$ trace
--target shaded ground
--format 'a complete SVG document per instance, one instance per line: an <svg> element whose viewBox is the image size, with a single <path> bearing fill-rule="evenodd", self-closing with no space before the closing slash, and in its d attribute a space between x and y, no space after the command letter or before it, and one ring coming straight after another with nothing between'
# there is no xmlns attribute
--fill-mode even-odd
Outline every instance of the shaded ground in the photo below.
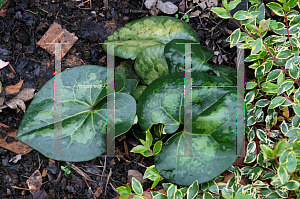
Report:
<svg viewBox="0 0 300 199"><path fill-rule="evenodd" d="M0 18L0 60L9 61L16 72L15 75L10 67L6 67L0 70L0 80L4 87L17 84L20 80L24 80L22 90L26 87L32 87L38 90L54 75L54 57L36 44L45 33L53 22L57 22L69 31L77 36L78 40L62 61L63 70L80 65L87 64L106 66L106 54L100 46L113 31L127 23L143 17L150 16L142 1L128 0L117 0L108 2L107 8L102 1L92 1L92 9L84 10L76 7L80 2L68 0L38 0L32 1L24 0L11 1L5 18ZM139 154L127 153L138 143L130 131L126 134L116 141L117 154L121 155L125 153L129 155L122 158L109 158L99 157L91 161L73 164L85 171L93 181L86 181L73 170L69 177L65 176L59 167L68 165L66 163L57 161L53 162L34 150L24 156L16 164L8 161L17 154L0 147L0 198L34 198L28 190L16 189L11 186L27 188L26 181L36 169L49 171L43 179L43 183L41 187L50 198L95 198L102 188L103 192L100 197L109 199L118 196L113 188L125 185L127 181L127 172L131 169L140 171L143 175L146 167L154 164L153 158L145 158ZM235 67L236 49L231 49L225 40L229 36L228 20L222 20L208 10L202 10L199 6L191 11L200 10L205 16L192 18L188 22L198 34L202 44L211 50L215 51L215 55L209 62L221 63L231 67ZM0 122L13 128L18 129L24 114L22 110L18 113L10 108L5 108L0 114ZM0 133L3 138L8 129L2 129ZM143 184L146 189L152 185L149 181ZM123 59L116 58L116 67ZM11 99L13 95L6 95L5 100ZM107 177L111 170L111 175L107 184ZM31 100L25 103L28 108ZM246 71L250 79L252 75Z"/></svg>

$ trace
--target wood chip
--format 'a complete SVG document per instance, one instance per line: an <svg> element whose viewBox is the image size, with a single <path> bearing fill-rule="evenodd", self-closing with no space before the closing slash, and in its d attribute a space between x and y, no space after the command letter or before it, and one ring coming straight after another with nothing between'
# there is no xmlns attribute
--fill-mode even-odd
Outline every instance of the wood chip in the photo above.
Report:
<svg viewBox="0 0 300 199"><path fill-rule="evenodd" d="M74 33L71 33L65 29L62 29L61 25L60 25L57 23L55 21L45 34L40 40L40 41L36 44L40 46L52 55L54 56L55 54L55 50L54 43L60 42L58 43L63 43L61 46L61 51L62 55L61 58L63 58L73 45L78 39L78 37L76 37Z"/></svg>
<svg viewBox="0 0 300 199"><path fill-rule="evenodd" d="M11 131L7 131L6 134L6 138L5 136L2 140L0 137L0 147L4 148L17 154L22 154L20 153L26 154L32 151L32 148L31 148L27 145L19 141L16 138L17 132L16 128L15 130ZM8 136L15 138L17 140L15 141L8 143L7 144L6 140ZM2 126L6 128L9 128L9 126L5 125L1 123L0 122L0 126Z"/></svg>

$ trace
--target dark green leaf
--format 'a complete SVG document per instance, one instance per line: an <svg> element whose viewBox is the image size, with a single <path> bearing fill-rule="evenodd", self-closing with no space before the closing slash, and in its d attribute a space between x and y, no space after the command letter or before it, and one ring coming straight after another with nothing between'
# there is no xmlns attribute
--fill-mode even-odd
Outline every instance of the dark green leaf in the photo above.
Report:
<svg viewBox="0 0 300 199"><path fill-rule="evenodd" d="M293 55L294 54L293 51L286 49L287 50L283 50L278 53L280 54L277 54L276 58L279 59L286 59Z"/></svg>
<svg viewBox="0 0 300 199"><path fill-rule="evenodd" d="M261 50L263 45L262 40L263 39L259 38L255 40L253 44L253 48L252 49L251 54L256 54L257 53Z"/></svg>
<svg viewBox="0 0 300 199"><path fill-rule="evenodd" d="M135 90L132 91L131 94L135 99L137 101L138 101L140 97L143 92L147 87L147 86L142 85L138 85Z"/></svg>

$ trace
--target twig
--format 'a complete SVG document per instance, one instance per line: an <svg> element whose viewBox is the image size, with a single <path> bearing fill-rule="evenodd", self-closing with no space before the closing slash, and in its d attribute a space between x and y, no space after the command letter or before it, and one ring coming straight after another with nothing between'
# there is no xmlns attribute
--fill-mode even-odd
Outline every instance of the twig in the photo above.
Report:
<svg viewBox="0 0 300 199"><path fill-rule="evenodd" d="M110 168L110 171L107 179L105 188L104 197L106 196L107 186L107 185L112 174L112 168Z"/></svg>

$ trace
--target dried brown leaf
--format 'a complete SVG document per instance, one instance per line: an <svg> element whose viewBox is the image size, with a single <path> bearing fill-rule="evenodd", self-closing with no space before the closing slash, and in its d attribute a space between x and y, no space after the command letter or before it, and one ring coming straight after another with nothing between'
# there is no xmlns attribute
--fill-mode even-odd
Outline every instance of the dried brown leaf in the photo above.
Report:
<svg viewBox="0 0 300 199"><path fill-rule="evenodd" d="M171 2L166 2L164 3L160 0L158 0L156 7L163 12L167 14L173 14L177 12L178 8L178 7Z"/></svg>
<svg viewBox="0 0 300 199"><path fill-rule="evenodd" d="M22 90L15 96L15 97L6 102L6 105L12 109L16 109L18 113L19 111L19 106L25 113L26 109L26 106L24 102L25 102L31 99L36 95L34 93L35 89L33 88L26 88ZM1 105L0 107L0 110L3 109ZM5 106L4 108L6 108Z"/></svg>
<svg viewBox="0 0 300 199"><path fill-rule="evenodd" d="M7 86L5 89L7 95L8 94L14 94L19 92L23 84L24 80L20 80L16 85Z"/></svg>

